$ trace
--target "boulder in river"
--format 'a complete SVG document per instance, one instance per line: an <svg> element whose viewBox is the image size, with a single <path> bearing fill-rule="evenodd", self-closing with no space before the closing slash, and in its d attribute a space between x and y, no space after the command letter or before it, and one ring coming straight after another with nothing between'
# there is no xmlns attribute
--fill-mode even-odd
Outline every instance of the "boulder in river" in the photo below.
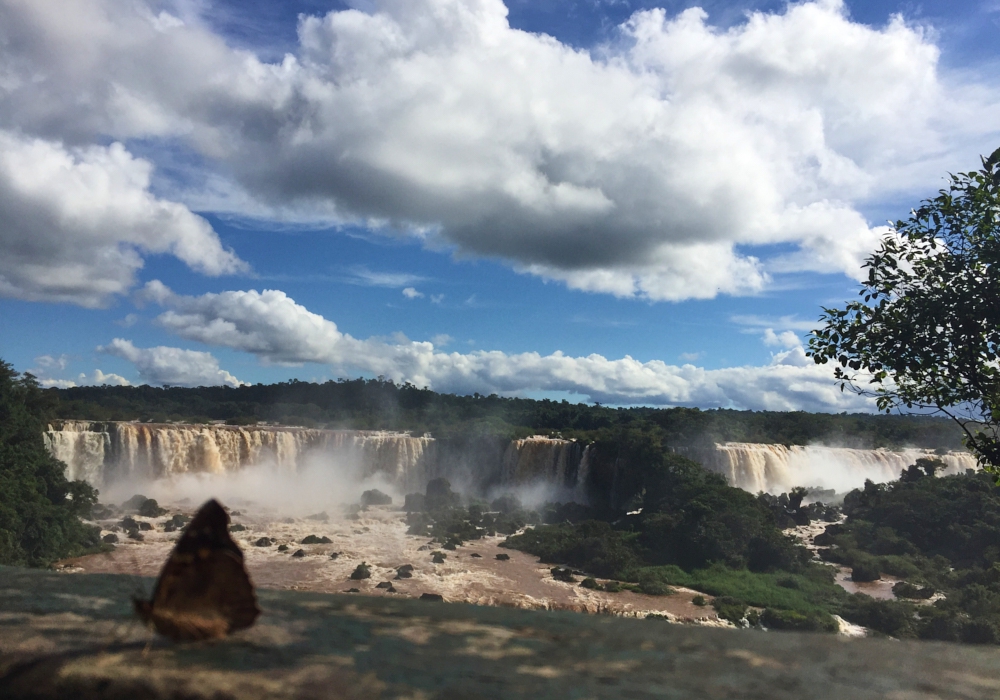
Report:
<svg viewBox="0 0 1000 700"><path fill-rule="evenodd" d="M510 556L508 554L504 553L499 553L496 555L496 559L502 561L506 561L510 560Z"/></svg>
<svg viewBox="0 0 1000 700"><path fill-rule="evenodd" d="M138 514L145 517L158 517L164 515L167 511L159 506L158 502L154 499L147 499L138 506Z"/></svg>
<svg viewBox="0 0 1000 700"><path fill-rule="evenodd" d="M370 567L364 561L356 567L349 577L353 580L363 580L371 577Z"/></svg>
<svg viewBox="0 0 1000 700"><path fill-rule="evenodd" d="M392 497L384 493L377 489L372 489L363 492L360 499L361 505L365 507L376 505L392 505Z"/></svg>
<svg viewBox="0 0 1000 700"><path fill-rule="evenodd" d="M441 594L431 593L421 593L420 600L430 601L435 602L443 602L443 597Z"/></svg>
<svg viewBox="0 0 1000 700"><path fill-rule="evenodd" d="M570 568L556 566L549 570L554 580L570 583L575 583L577 579L573 576L573 572Z"/></svg>
<svg viewBox="0 0 1000 700"><path fill-rule="evenodd" d="M305 537L300 543L304 545L322 544L326 544L333 543L331 539L325 536L320 537L312 534Z"/></svg>
<svg viewBox="0 0 1000 700"><path fill-rule="evenodd" d="M306 556L306 552L302 549L298 549L290 556L297 558L302 558Z"/></svg>

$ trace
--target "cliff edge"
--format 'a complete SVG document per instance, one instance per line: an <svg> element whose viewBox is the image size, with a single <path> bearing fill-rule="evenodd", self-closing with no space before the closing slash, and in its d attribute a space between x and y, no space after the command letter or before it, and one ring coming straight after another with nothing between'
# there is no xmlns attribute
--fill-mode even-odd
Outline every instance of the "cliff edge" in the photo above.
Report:
<svg viewBox="0 0 1000 700"><path fill-rule="evenodd" d="M990 698L1000 697L1000 649L872 639L846 641L835 636L704 629L669 624L659 620L636 620L557 612L536 612L400 599L259 590L263 614L255 627L217 643L173 644L155 637L132 619L130 596L152 582L127 576L79 575L0 567L0 698L183 698L187 699L326 698L728 698L782 700Z"/></svg>

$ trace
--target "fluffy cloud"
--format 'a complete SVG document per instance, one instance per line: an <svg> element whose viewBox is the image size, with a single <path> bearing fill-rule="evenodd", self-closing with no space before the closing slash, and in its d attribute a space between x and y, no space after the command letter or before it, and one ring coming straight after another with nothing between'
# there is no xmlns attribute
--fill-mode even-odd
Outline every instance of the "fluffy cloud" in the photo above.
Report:
<svg viewBox="0 0 1000 700"><path fill-rule="evenodd" d="M76 380L46 377L39 380L40 385L47 388L70 388L78 386L101 386L105 385L120 386L131 386L131 382L127 379L119 375L112 373L107 374L99 369L96 369L89 375L85 373L80 373Z"/></svg>
<svg viewBox="0 0 1000 700"><path fill-rule="evenodd" d="M142 253L171 253L200 272L214 275L238 271L246 267L232 252L225 250L207 222L179 204L158 199L149 192L150 163L133 157L119 144L66 150L60 143L19 136L0 129L0 249L0 295L31 300L72 302L91 307L104 305L112 295L121 294L134 285L136 271L143 266Z"/></svg>
<svg viewBox="0 0 1000 700"><path fill-rule="evenodd" d="M156 281L145 288L144 297L167 308L156 320L162 327L185 339L247 352L268 363L321 363L346 376L360 371L449 392L515 394L527 391L568 391L605 403L636 403L730 407L778 410L857 410L870 408L870 402L837 389L829 369L813 365L799 347L775 355L769 366L708 370L688 364L680 367L657 361L641 362L630 357L612 360L599 355L571 357L558 352L544 356L537 353L510 354L499 352L446 353L436 350L435 343L411 341L402 337L395 342L379 338L359 340L341 332L333 322L309 311L279 290L233 291L194 297L176 294Z"/></svg>
<svg viewBox="0 0 1000 700"><path fill-rule="evenodd" d="M992 126L1000 119L995 87L971 84L968 77L939 75L938 52L928 35L898 18L878 29L851 22L840 0L795 3L778 14L753 13L744 24L719 31L697 7L672 17L657 9L634 14L615 43L588 54L549 37L512 30L501 0L373 0L370 12L351 10L300 19L298 52L273 65L231 47L189 16L184 22L139 2L7 0L0 7L0 126L85 144L99 137L165 139L193 148L205 164L198 182L167 182L193 206L255 216L353 221L455 245L462 253L503 258L518 269L588 291L671 300L758 292L774 273L809 270L860 275L859 263L881 234L857 210L871 198L932 185L960 153L962 164L991 149Z"/></svg>
<svg viewBox="0 0 1000 700"><path fill-rule="evenodd" d="M778 346L790 349L799 346L801 342L797 334L791 331L784 331L780 333L776 333L772 328L766 328L763 335L763 341L765 345L772 346Z"/></svg>
<svg viewBox="0 0 1000 700"><path fill-rule="evenodd" d="M408 287L403 289L402 294L408 299L424 298L422 297L426 296L413 287Z"/></svg>
<svg viewBox="0 0 1000 700"><path fill-rule="evenodd" d="M112 373L105 373L99 369L95 369L89 376L83 373L79 375L79 384L100 386L104 385L123 386L131 386L131 382L120 375Z"/></svg>
<svg viewBox="0 0 1000 700"><path fill-rule="evenodd" d="M162 346L147 348L137 348L131 341L116 338L109 345L97 348L100 351L124 359L134 364L143 382L177 386L208 386L227 385L236 387L244 384L227 371L220 369L218 361L211 353Z"/></svg>

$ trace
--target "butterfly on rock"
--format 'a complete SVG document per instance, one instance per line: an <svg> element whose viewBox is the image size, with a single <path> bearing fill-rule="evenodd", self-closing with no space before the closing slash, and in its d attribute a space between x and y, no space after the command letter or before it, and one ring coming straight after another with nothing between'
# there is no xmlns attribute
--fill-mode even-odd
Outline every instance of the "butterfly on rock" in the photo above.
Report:
<svg viewBox="0 0 1000 700"><path fill-rule="evenodd" d="M142 620L161 634L175 641L190 641L221 638L235 631L251 626L260 613L252 583L245 568L243 553L228 531L229 516L221 505L213 499L204 504L184 530L160 573L151 600L133 599L135 611Z"/></svg>

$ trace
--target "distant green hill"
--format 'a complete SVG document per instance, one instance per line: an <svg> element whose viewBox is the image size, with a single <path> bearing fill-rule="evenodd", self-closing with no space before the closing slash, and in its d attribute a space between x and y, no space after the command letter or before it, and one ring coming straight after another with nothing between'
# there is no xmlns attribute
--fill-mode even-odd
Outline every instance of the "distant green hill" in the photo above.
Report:
<svg viewBox="0 0 1000 700"><path fill-rule="evenodd" d="M690 409L686 408L611 408L598 405L480 395L462 396L438 393L407 384L397 385L390 381L357 379L319 384L295 381L269 385L185 388L133 387L83 387L47 390L55 399L55 416L68 419L207 422L216 419L239 425L262 421L317 427L404 430L443 437L486 432L511 438L531 434L548 434L590 441L613 438L624 430L653 433L662 445L687 445L734 441L800 445L818 442L869 448L913 446L961 450L961 433L949 420L925 416L902 416Z"/></svg>

